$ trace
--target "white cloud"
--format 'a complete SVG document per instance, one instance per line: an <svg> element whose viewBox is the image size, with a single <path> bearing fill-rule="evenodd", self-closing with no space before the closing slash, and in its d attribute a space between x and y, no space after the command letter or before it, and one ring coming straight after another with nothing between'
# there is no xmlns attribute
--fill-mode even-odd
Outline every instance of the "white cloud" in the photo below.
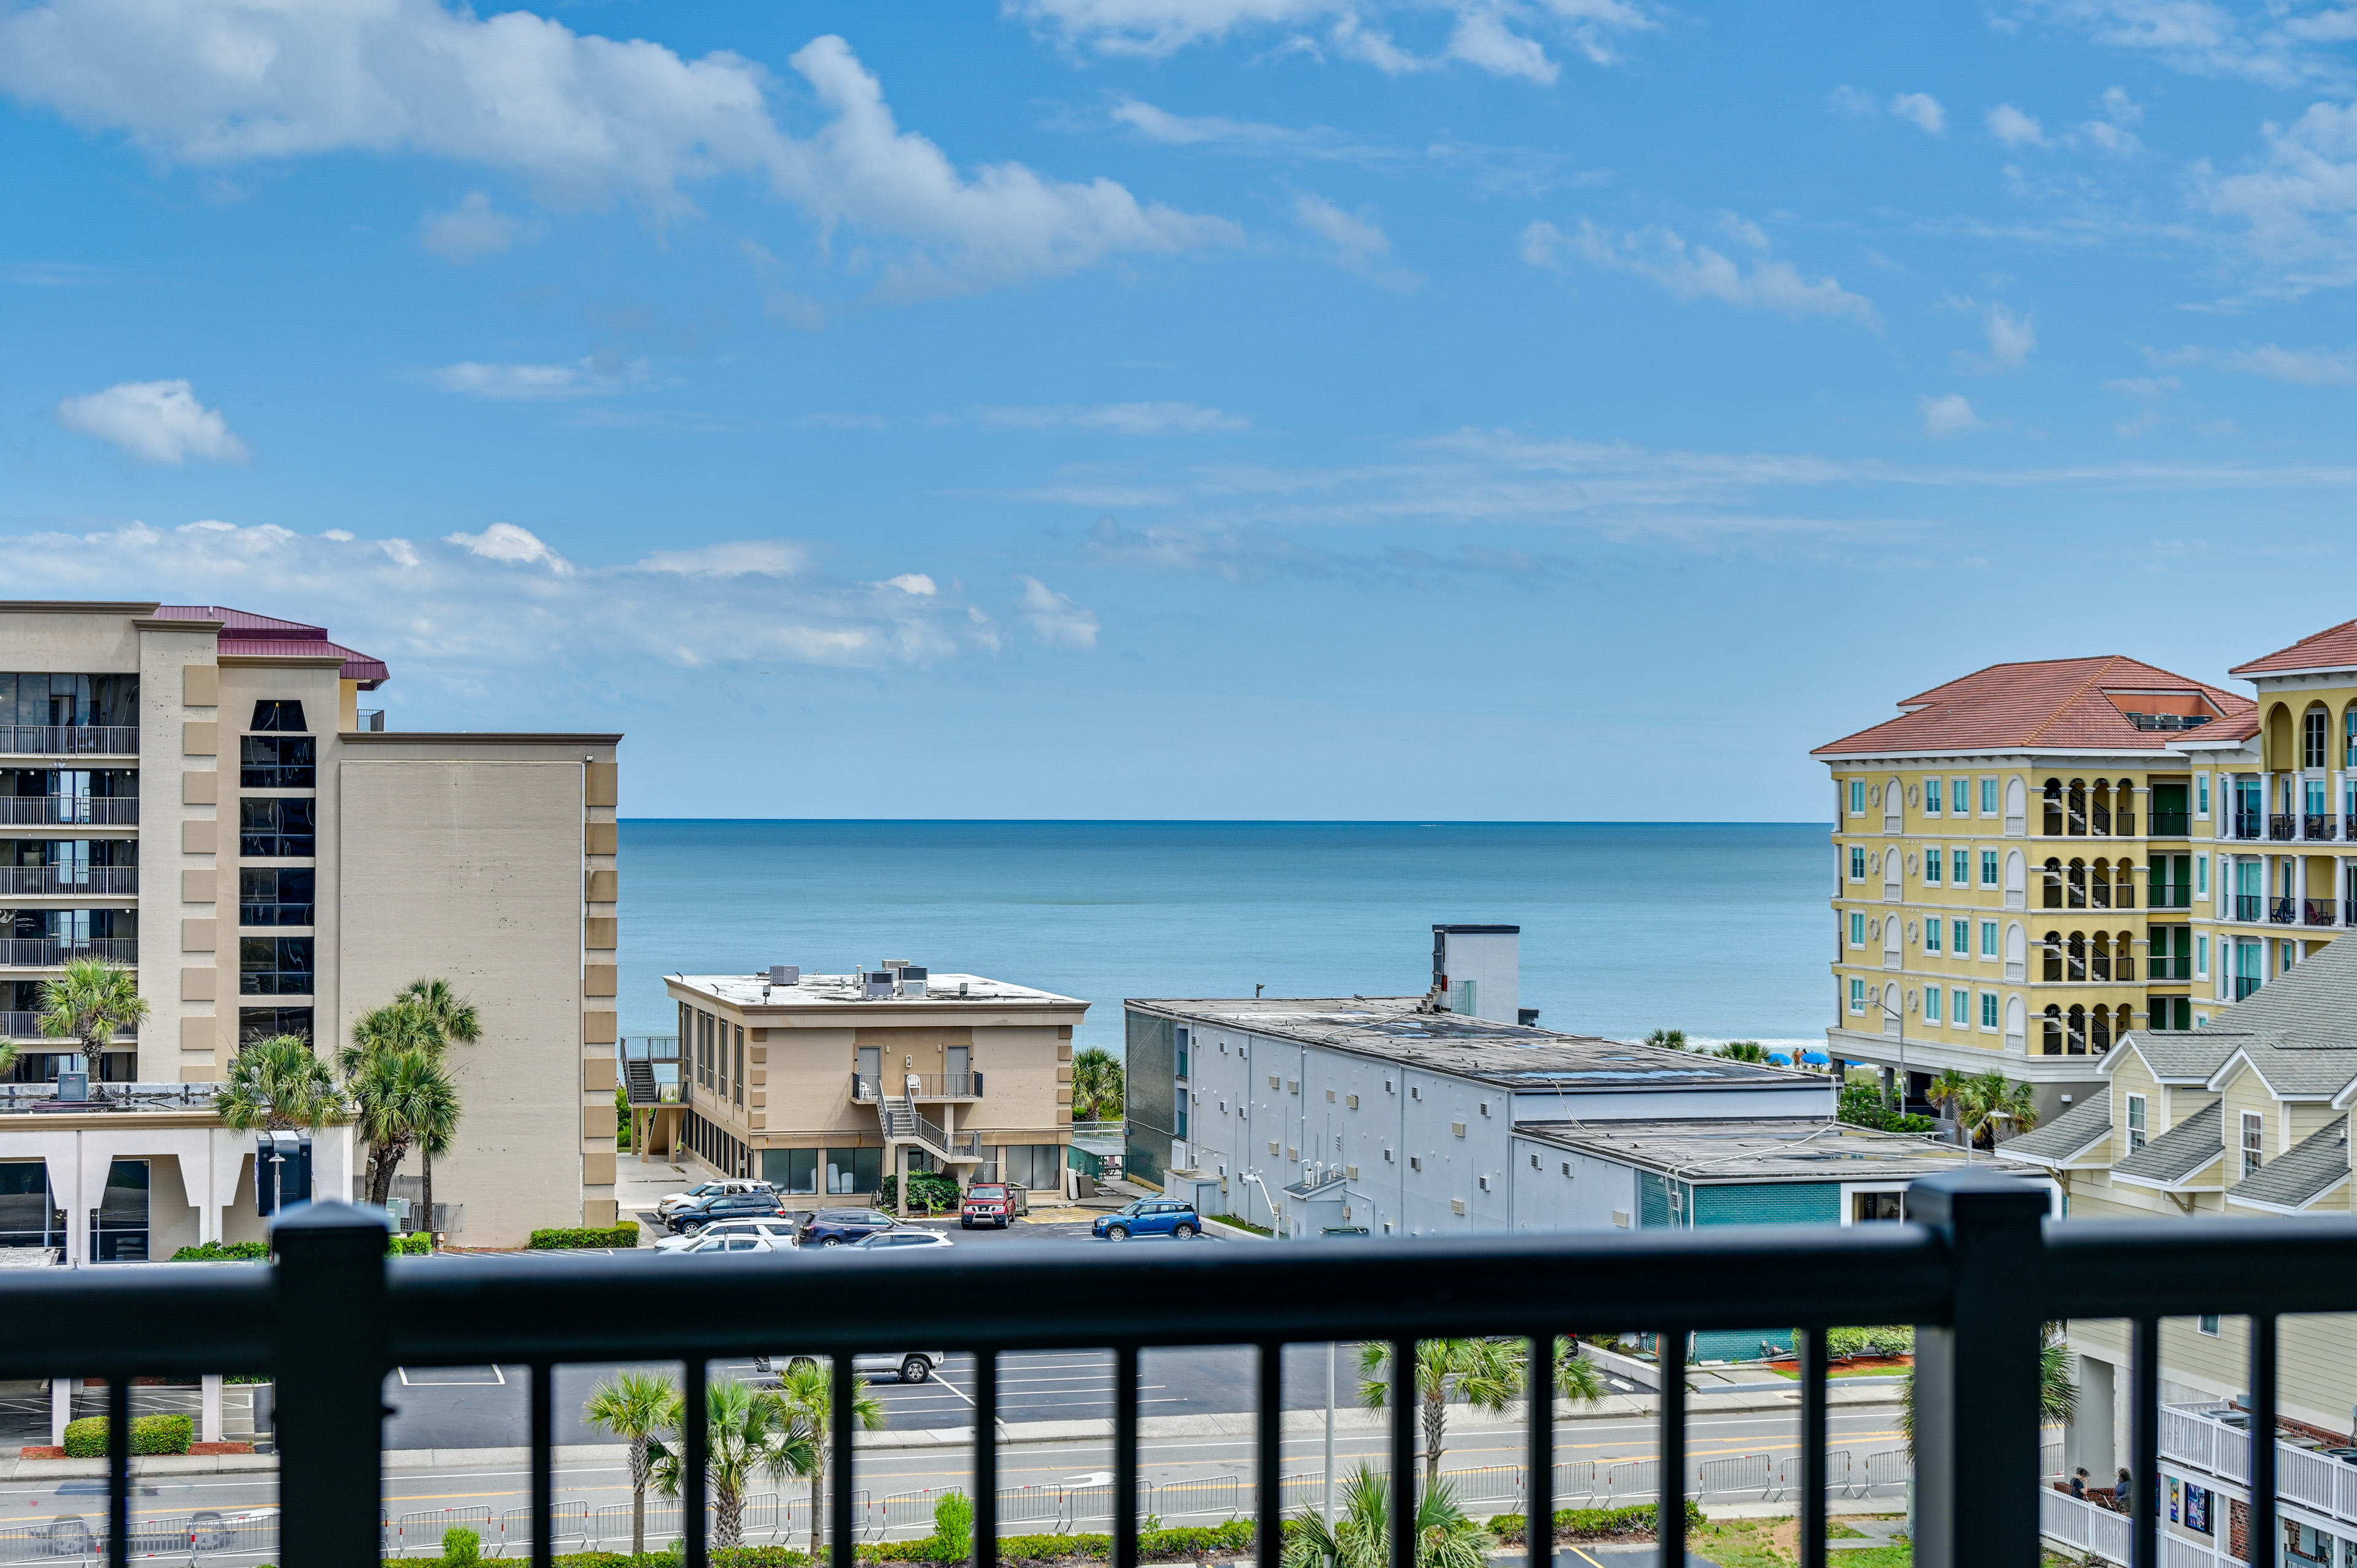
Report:
<svg viewBox="0 0 2357 1568"><path fill-rule="evenodd" d="M756 180L799 206L826 232L858 231L888 298L965 291L1071 272L1114 255L1175 254L1237 242L1234 224L1139 200L1116 181L1059 181L1011 161L961 173L931 141L899 128L877 84L839 37L819 37L791 59L825 119L808 138L787 134L771 116L767 74L755 63L724 50L689 60L657 44L576 34L559 21L518 11L483 18L433 0L383 0L341 5L249 4L249 0L49 0L0 14L0 88L86 128L120 131L157 159L204 168L339 153L419 154L511 175L551 208L597 208L626 198L661 220L694 213L690 187L726 175ZM449 243L477 252L494 230L460 207Z"/></svg>
<svg viewBox="0 0 2357 1568"><path fill-rule="evenodd" d="M1926 396L1920 400L1919 406L1924 430L1934 437L1945 437L1986 427L1986 424L1975 413L1969 400L1962 394L1952 393L1935 397Z"/></svg>
<svg viewBox="0 0 2357 1568"><path fill-rule="evenodd" d="M1988 111L1985 122L1990 133L2007 146L2046 145L2047 140L2042 125L2036 118L2009 103L2002 103Z"/></svg>
<svg viewBox="0 0 2357 1568"><path fill-rule="evenodd" d="M1870 117L1879 113L1879 105L1871 94L1854 86L1845 85L1835 88L1828 95L1828 104L1835 112L1856 117Z"/></svg>
<svg viewBox="0 0 2357 1568"><path fill-rule="evenodd" d="M1190 435L1249 429L1249 419L1211 407L1183 402L1148 402L1085 406L995 407L979 410L976 418L985 426L1030 429L1073 428L1132 435Z"/></svg>
<svg viewBox="0 0 2357 1568"><path fill-rule="evenodd" d="M2036 345L2034 317L2028 315L2016 317L2009 307L2001 302L1989 305L1984 321L1984 328L1989 348L1988 360L1992 366L2002 371L2018 371L2024 365Z"/></svg>
<svg viewBox="0 0 2357 1568"><path fill-rule="evenodd" d="M480 256L506 252L529 231L526 223L496 209L488 192L479 189L468 192L452 210L426 214L420 221L419 242L425 249L461 265Z"/></svg>
<svg viewBox="0 0 2357 1568"><path fill-rule="evenodd" d="M1163 58L1192 46L1221 42L1234 35L1280 33L1288 46L1321 56L1329 53L1396 76L1459 62L1499 77L1551 85L1560 72L1546 46L1550 40L1603 66L1617 60L1616 39L1657 26L1647 11L1627 0L1005 0L1005 7L1073 48L1105 56ZM1420 56L1399 45L1380 19L1395 13L1442 10L1453 19L1448 37L1435 56Z"/></svg>
<svg viewBox="0 0 2357 1568"><path fill-rule="evenodd" d="M930 597L937 595L938 588L934 579L928 575L910 573L899 575L886 580L885 585L914 596Z"/></svg>
<svg viewBox="0 0 2357 1568"><path fill-rule="evenodd" d="M1758 258L1747 272L1741 264L1708 246L1690 243L1672 230L1657 226L1623 233L1605 229L1583 218L1575 231L1567 233L1544 221L1533 222L1523 232L1519 248L1524 262L1562 272L1572 260L1645 278L1685 299L1706 297L1741 307L1770 309L1790 315L1846 317L1878 328L1879 317L1869 300L1843 289L1832 276L1806 279L1788 262Z"/></svg>
<svg viewBox="0 0 2357 1568"><path fill-rule="evenodd" d="M2242 244L2261 273L2255 292L2277 297L2298 297L2318 288L2343 286L2357 280L2357 104L2318 102L2287 125L2266 125L2266 156L2259 166L2237 174L2219 174L2205 158L2194 164L2190 178L2197 200L2212 212L2243 221Z"/></svg>
<svg viewBox="0 0 2357 1568"><path fill-rule="evenodd" d="M1890 113L1917 126L1928 134L1935 135L1944 134L1946 122L1945 109L1932 96L1921 92L1906 92L1894 96L1889 105Z"/></svg>
<svg viewBox="0 0 2357 1568"><path fill-rule="evenodd" d="M810 553L806 546L795 542L770 540L720 542L684 550L652 553L635 564L633 570L700 578L728 578L747 576L787 577L802 575L809 566Z"/></svg>
<svg viewBox="0 0 2357 1568"><path fill-rule="evenodd" d="M101 392L66 398L57 405L57 416L66 428L105 440L144 461L180 467L191 456L218 461L242 462L250 456L244 444L231 431L222 413L199 404L188 380L118 383Z"/></svg>
<svg viewBox="0 0 2357 1568"><path fill-rule="evenodd" d="M610 395L623 392L631 381L644 378L647 370L642 362L619 370L601 369L591 360L565 363L542 364L510 364L461 361L427 372L427 381L444 392L505 401L532 401Z"/></svg>
<svg viewBox="0 0 2357 1568"><path fill-rule="evenodd" d="M1026 575L1019 577L1024 585L1020 608L1038 637L1046 644L1088 650L1095 647L1101 628L1095 613L1075 604L1068 596L1049 589L1037 578Z"/></svg>
<svg viewBox="0 0 2357 1568"><path fill-rule="evenodd" d="M2352 18L2347 8L2330 4L2304 14L2289 5L2256 5L2242 16L2213 0L2033 0L2032 7L2087 33L2097 44L2150 56L2187 74L2244 80L2279 88L2346 78L2348 69L2329 46L2347 39Z"/></svg>
<svg viewBox="0 0 2357 1568"><path fill-rule="evenodd" d="M2177 365L2206 365L2229 371L2256 375L2289 383L2309 385L2339 385L2357 381L2357 350L2291 349L2271 343L2233 350L2216 350L2190 346L2169 353L2152 356L2157 363Z"/></svg>
<svg viewBox="0 0 2357 1568"><path fill-rule="evenodd" d="M1390 264L1391 242L1383 229L1363 212L1352 215L1322 197L1301 191L1296 195L1292 212L1297 224L1329 246L1335 263L1387 288L1406 292L1419 286L1423 280L1413 272Z"/></svg>
<svg viewBox="0 0 2357 1568"><path fill-rule="evenodd" d="M479 534L457 532L446 536L445 542L456 545L480 558L506 564L544 565L557 575L569 575L574 570L572 564L528 530L504 521L492 523Z"/></svg>

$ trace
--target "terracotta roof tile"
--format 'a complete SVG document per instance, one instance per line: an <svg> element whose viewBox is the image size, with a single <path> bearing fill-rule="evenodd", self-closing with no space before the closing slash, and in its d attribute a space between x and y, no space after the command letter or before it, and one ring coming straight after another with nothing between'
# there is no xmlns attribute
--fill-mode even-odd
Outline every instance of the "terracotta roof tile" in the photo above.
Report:
<svg viewBox="0 0 2357 1568"><path fill-rule="evenodd" d="M2241 676L2304 670L2357 670L2357 620L2349 620L2305 638L2286 648L2234 667L2229 673Z"/></svg>
<svg viewBox="0 0 2357 1568"><path fill-rule="evenodd" d="M2225 724L2255 713L2251 700L2122 655L1994 665L1900 702L1910 713L1814 749L1815 757L2006 749L2164 751L2175 741L2208 730L2140 730L2126 715L2138 692L2201 695Z"/></svg>

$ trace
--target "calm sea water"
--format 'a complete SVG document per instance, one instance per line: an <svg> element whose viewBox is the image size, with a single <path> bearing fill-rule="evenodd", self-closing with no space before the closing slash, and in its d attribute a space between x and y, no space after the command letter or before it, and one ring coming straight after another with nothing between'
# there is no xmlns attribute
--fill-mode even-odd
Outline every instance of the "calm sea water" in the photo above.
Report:
<svg viewBox="0 0 2357 1568"><path fill-rule="evenodd" d="M1123 998L1288 995L1419 994L1428 986L1433 923L1514 923L1523 927L1521 998L1549 1027L1623 1037L1670 1026L1701 1037L1822 1041L1832 993L1826 976L1826 828L1813 824L1584 824L640 820L621 824L623 1032L671 1033L676 1019L661 981L667 972L750 972L781 962L831 974L889 958L1043 987L1094 1003L1081 1040L1119 1050Z"/></svg>

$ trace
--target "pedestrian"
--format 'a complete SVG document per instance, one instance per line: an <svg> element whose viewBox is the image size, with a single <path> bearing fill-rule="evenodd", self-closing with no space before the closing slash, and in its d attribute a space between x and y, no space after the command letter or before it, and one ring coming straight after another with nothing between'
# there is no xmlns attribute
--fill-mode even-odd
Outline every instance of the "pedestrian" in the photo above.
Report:
<svg viewBox="0 0 2357 1568"><path fill-rule="evenodd" d="M2127 1468L2122 1467L2117 1470L2115 1492L2115 1506L2117 1510L2125 1514L2132 1513L2131 1496L2131 1474Z"/></svg>
<svg viewBox="0 0 2357 1568"><path fill-rule="evenodd" d="M2091 1473L2083 1466L2075 1470L2070 1480L2069 1488L2071 1495L2083 1500L2087 1494L2087 1485Z"/></svg>

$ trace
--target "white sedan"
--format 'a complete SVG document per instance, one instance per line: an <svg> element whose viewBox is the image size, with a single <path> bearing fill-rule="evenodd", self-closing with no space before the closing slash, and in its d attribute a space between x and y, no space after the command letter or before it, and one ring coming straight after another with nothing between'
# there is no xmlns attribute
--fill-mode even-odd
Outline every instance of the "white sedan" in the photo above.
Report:
<svg viewBox="0 0 2357 1568"><path fill-rule="evenodd" d="M791 1240L752 1234L706 1234L696 1238L684 1246L664 1251L662 1255L681 1256L717 1252L740 1253L767 1252L788 1252L793 1250Z"/></svg>
<svg viewBox="0 0 2357 1568"><path fill-rule="evenodd" d="M915 1228L897 1229L875 1232L852 1244L853 1249L870 1251L950 1247L953 1244L947 1236L931 1230Z"/></svg>
<svg viewBox="0 0 2357 1568"><path fill-rule="evenodd" d="M670 1252L686 1250L710 1239L741 1236L757 1236L771 1242L780 1249L794 1246L795 1228L791 1221L773 1217L758 1216L749 1218L720 1220L705 1227L694 1235L673 1235L661 1237L654 1243L654 1250L660 1252Z"/></svg>

